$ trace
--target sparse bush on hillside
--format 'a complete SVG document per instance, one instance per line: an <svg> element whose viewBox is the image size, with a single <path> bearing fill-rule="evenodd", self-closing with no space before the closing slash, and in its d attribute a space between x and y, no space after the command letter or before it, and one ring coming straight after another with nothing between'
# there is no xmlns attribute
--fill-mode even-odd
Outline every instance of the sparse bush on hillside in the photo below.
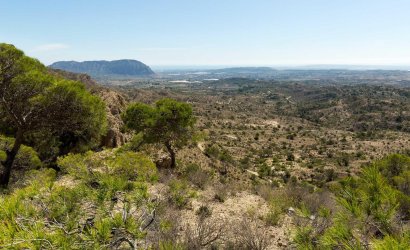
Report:
<svg viewBox="0 0 410 250"><path fill-rule="evenodd" d="M271 226L275 226L279 225L280 220L283 214L283 212L279 207L272 205L271 206L268 213L267 214L264 218L264 220L267 224L267 225Z"/></svg>
<svg viewBox="0 0 410 250"><path fill-rule="evenodd" d="M259 177L263 178L271 175L271 167L266 164L267 163L263 163L258 166L258 171Z"/></svg>
<svg viewBox="0 0 410 250"><path fill-rule="evenodd" d="M184 175L188 180L199 188L204 190L211 179L210 173L209 172L204 170L199 166L196 164L190 164L185 167L184 171Z"/></svg>
<svg viewBox="0 0 410 250"><path fill-rule="evenodd" d="M339 155L337 159L337 162L339 166L348 167L350 163L350 155L346 153L343 153Z"/></svg>
<svg viewBox="0 0 410 250"><path fill-rule="evenodd" d="M295 157L293 153L288 153L287 156L286 160L289 161L294 161L295 159Z"/></svg>
<svg viewBox="0 0 410 250"><path fill-rule="evenodd" d="M215 192L214 199L219 202L223 203L227 199L228 193L227 186L223 184L220 184L215 187Z"/></svg>
<svg viewBox="0 0 410 250"><path fill-rule="evenodd" d="M219 160L223 162L232 163L230 164L234 163L234 160L232 156L226 149L222 149L219 155Z"/></svg>
<svg viewBox="0 0 410 250"><path fill-rule="evenodd" d="M235 231L235 237L232 241L228 242L228 248L230 249L263 250L268 249L272 242L269 233L262 227L258 224L259 222L252 219L245 218L240 222L231 226Z"/></svg>
<svg viewBox="0 0 410 250"><path fill-rule="evenodd" d="M170 203L174 205L178 208L181 209L185 207L189 204L190 199L196 196L196 192L191 189L186 181L174 179L170 181L169 186L169 199Z"/></svg>
<svg viewBox="0 0 410 250"><path fill-rule="evenodd" d="M226 229L226 222L217 220L213 220L209 218L205 217L199 217L197 221L196 221L194 225L189 225L185 233L185 238L184 236L183 244L186 249L200 249L213 248L212 246L216 247L219 240L223 239Z"/></svg>
<svg viewBox="0 0 410 250"><path fill-rule="evenodd" d="M91 158L95 155L90 151L83 154L69 154L64 157L60 157L57 162L58 165L63 173L67 173L76 178L84 180L89 180L92 176L93 173L92 170L95 166L94 164L99 162L99 158L93 159Z"/></svg>
<svg viewBox="0 0 410 250"><path fill-rule="evenodd" d="M220 151L220 149L215 144L211 146L207 146L205 149L205 153L208 157L217 158L218 158Z"/></svg>

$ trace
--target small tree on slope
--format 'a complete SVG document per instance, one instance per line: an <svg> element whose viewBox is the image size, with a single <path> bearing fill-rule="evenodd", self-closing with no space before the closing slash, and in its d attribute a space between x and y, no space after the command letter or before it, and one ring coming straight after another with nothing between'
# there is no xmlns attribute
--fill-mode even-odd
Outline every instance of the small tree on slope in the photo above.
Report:
<svg viewBox="0 0 410 250"><path fill-rule="evenodd" d="M171 167L175 167L176 163L175 148L179 148L187 144L188 140L192 138L193 132L193 127L195 123L195 119L193 115L191 105L168 98L164 98L156 102L154 107L141 103L135 103L130 105L122 116L126 127L138 133L142 132L144 141L148 143L161 143L166 147L171 159Z"/></svg>

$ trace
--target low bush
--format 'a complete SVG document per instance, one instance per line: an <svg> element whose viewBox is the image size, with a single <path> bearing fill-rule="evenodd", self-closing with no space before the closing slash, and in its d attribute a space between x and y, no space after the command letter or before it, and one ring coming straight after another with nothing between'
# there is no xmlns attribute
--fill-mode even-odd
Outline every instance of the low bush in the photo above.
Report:
<svg viewBox="0 0 410 250"><path fill-rule="evenodd" d="M168 185L169 187L169 201L178 208L181 209L187 206L189 202L190 199L196 196L196 192L192 190L189 186L187 181L174 179L170 181Z"/></svg>
<svg viewBox="0 0 410 250"><path fill-rule="evenodd" d="M210 182L211 178L211 174L207 171L202 169L199 165L195 164L189 164L185 167L184 172L184 176L192 183L196 186L201 189L205 189L208 183Z"/></svg>

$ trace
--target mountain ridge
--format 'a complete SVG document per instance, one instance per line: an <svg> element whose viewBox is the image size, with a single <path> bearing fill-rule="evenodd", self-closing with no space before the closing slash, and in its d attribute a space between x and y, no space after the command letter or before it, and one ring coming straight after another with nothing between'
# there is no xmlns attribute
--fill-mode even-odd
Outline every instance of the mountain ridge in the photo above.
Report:
<svg viewBox="0 0 410 250"><path fill-rule="evenodd" d="M73 61L61 61L55 62L48 67L55 69L59 69L76 73L83 73L88 74L94 77L107 76L132 76L137 77L146 76L150 76L155 74L149 66L145 64L140 61L131 59L122 59L118 60L111 60L113 61L104 60L82 61L83 62Z"/></svg>

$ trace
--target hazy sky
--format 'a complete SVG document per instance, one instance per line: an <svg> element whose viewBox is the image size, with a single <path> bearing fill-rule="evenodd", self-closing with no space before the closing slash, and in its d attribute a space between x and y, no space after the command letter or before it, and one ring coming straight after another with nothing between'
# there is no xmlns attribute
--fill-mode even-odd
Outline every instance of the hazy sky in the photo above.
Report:
<svg viewBox="0 0 410 250"><path fill-rule="evenodd" d="M371 65L410 64L410 0L404 0L200 0L22 0L0 0L0 42L12 43L25 51L28 55L33 56L48 64L58 60L133 59L138 59L150 65L295 65L318 64L366 64Z"/></svg>

